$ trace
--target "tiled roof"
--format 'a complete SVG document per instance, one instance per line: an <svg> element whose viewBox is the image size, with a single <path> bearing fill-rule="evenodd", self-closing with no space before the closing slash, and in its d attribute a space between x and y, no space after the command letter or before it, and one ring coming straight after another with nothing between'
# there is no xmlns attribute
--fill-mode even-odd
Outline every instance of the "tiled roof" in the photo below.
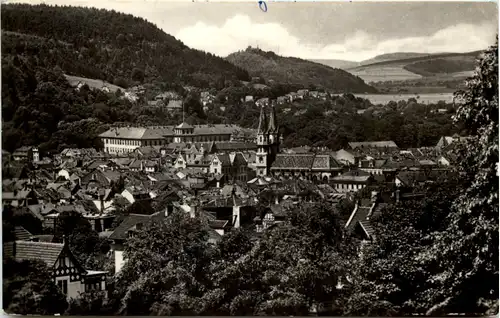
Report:
<svg viewBox="0 0 500 318"><path fill-rule="evenodd" d="M184 122L182 123L177 126L176 127L176 128L183 129L190 129L195 128L187 123Z"/></svg>
<svg viewBox="0 0 500 318"><path fill-rule="evenodd" d="M110 240L125 240L127 237L127 231L133 227L140 223L146 224L152 220L152 215L148 215L130 214L122 221L109 237Z"/></svg>
<svg viewBox="0 0 500 318"><path fill-rule="evenodd" d="M228 225L229 221L227 220L209 220L208 222L210 227L214 229L221 229L225 228Z"/></svg>
<svg viewBox="0 0 500 318"><path fill-rule="evenodd" d="M117 127L109 130L99 135L99 137L104 138L108 137L115 138L137 139L142 139L147 129L148 128L128 127Z"/></svg>
<svg viewBox="0 0 500 318"><path fill-rule="evenodd" d="M166 136L173 136L175 126L153 126L149 127L114 127L98 136L102 138L111 138L134 139L138 140L143 139L162 139ZM232 134L242 129L240 127L235 125L218 124L216 125L210 124L208 125L200 125L188 126L194 128L194 134L197 135L226 134Z"/></svg>
<svg viewBox="0 0 500 318"><path fill-rule="evenodd" d="M230 166L231 164L230 158L228 154L217 154L216 156L223 166Z"/></svg>
<svg viewBox="0 0 500 318"><path fill-rule="evenodd" d="M315 154L278 154L273 164L271 169L311 169L314 160Z"/></svg>
<svg viewBox="0 0 500 318"><path fill-rule="evenodd" d="M239 126L233 125L218 124L216 125L195 125L194 128L195 128L194 132L195 136L197 134L231 134L241 129Z"/></svg>
<svg viewBox="0 0 500 318"><path fill-rule="evenodd" d="M33 260L38 259L44 261L49 267L53 267L63 249L64 245L57 243L38 242L24 241L16 241L14 246L13 242L5 244L11 245L4 247L4 255L12 257L19 261L26 260Z"/></svg>
<svg viewBox="0 0 500 318"><path fill-rule="evenodd" d="M365 142L349 142L349 146L353 149L360 148L398 148L395 142L393 141L369 141Z"/></svg>
<svg viewBox="0 0 500 318"><path fill-rule="evenodd" d="M25 229L25 228L21 226L17 226L14 228L14 232L16 240L20 240L25 241L29 240L31 238L32 234Z"/></svg>
<svg viewBox="0 0 500 318"><path fill-rule="evenodd" d="M227 151L234 150L232 151L241 150L255 150L257 147L255 143L235 142L221 142L215 144L215 147L217 151Z"/></svg>
<svg viewBox="0 0 500 318"><path fill-rule="evenodd" d="M27 190L22 190L24 191L18 191L17 193L11 192L3 192L2 195L2 199L5 200L15 200L26 199L29 194L30 194L31 190L25 191Z"/></svg>
<svg viewBox="0 0 500 318"><path fill-rule="evenodd" d="M341 168L340 164L331 156L329 155L316 155L313 162L312 169L328 170L330 169L337 168Z"/></svg>
<svg viewBox="0 0 500 318"><path fill-rule="evenodd" d="M352 181L361 182L365 182L372 176L368 173L363 171L357 170L353 170L355 171L350 171L338 176L333 177L333 181Z"/></svg>

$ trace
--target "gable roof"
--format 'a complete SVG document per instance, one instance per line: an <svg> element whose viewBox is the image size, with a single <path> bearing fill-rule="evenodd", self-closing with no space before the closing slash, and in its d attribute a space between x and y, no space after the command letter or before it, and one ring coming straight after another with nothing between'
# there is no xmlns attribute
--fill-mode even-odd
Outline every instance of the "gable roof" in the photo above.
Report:
<svg viewBox="0 0 500 318"><path fill-rule="evenodd" d="M21 241L20 240L13 242L4 244L4 255L8 257L12 257L19 261L26 260L33 260L37 259L41 260L46 263L49 267L53 267L63 250L65 244L55 243L41 242Z"/></svg>
<svg viewBox="0 0 500 318"><path fill-rule="evenodd" d="M216 158L220 161L223 166L229 166L231 165L231 161L229 155L227 154L217 154L214 156L214 160Z"/></svg>
<svg viewBox="0 0 500 318"><path fill-rule="evenodd" d="M153 215L131 214L125 217L125 218L118 226L109 237L110 240L124 240L127 238L127 234L128 230L140 223L147 223L151 221Z"/></svg>
<svg viewBox="0 0 500 318"><path fill-rule="evenodd" d="M14 231L15 236L16 240L28 241L32 236L32 234L23 227L21 226L15 226Z"/></svg>
<svg viewBox="0 0 500 318"><path fill-rule="evenodd" d="M341 168L341 165L330 155L316 155L314 158L313 164L312 165L312 169L317 169L326 170L336 168Z"/></svg>
<svg viewBox="0 0 500 318"><path fill-rule="evenodd" d="M315 154L278 154L273 164L272 165L271 169L284 169L282 168L291 169L310 169L313 165Z"/></svg>
<svg viewBox="0 0 500 318"><path fill-rule="evenodd" d="M350 142L348 143L349 145L352 149L361 148L398 148L398 147L394 141L366 141L364 142Z"/></svg>

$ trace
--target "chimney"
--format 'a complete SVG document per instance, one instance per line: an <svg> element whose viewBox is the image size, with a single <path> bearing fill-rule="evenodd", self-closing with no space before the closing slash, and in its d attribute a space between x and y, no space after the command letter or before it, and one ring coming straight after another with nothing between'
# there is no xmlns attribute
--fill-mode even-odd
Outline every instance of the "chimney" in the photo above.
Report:
<svg viewBox="0 0 500 318"><path fill-rule="evenodd" d="M100 194L102 195L99 195L100 199L100 204L101 208L100 211L100 215L102 215L104 211L104 194Z"/></svg>
<svg viewBox="0 0 500 318"><path fill-rule="evenodd" d="M193 218L197 217L199 212L198 211L198 207L196 202L195 204L193 204L190 208L190 217Z"/></svg>
<svg viewBox="0 0 500 318"><path fill-rule="evenodd" d="M66 234L64 234L63 237L63 245L66 246L68 246L66 245L70 242L68 242L68 238Z"/></svg>
<svg viewBox="0 0 500 318"><path fill-rule="evenodd" d="M240 226L240 217L241 215L240 210L240 206L234 205L233 206L233 227L235 228L239 228Z"/></svg>
<svg viewBox="0 0 500 318"><path fill-rule="evenodd" d="M395 193L396 204L397 203L399 203L400 199L400 190L396 190Z"/></svg>
<svg viewBox="0 0 500 318"><path fill-rule="evenodd" d="M275 199L275 204L279 204L278 196L276 196Z"/></svg>

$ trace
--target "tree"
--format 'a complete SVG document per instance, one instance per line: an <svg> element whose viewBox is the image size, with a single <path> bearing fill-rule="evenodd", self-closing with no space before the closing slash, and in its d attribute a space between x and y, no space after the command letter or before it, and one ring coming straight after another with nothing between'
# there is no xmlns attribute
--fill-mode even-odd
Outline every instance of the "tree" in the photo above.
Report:
<svg viewBox="0 0 500 318"><path fill-rule="evenodd" d="M208 241L206 226L201 220L179 212L176 212L166 218L145 225L144 229L136 232L127 241L124 256L127 260L117 280L115 299L119 300L119 312L128 314L141 315L155 314L162 315L196 314L201 306L201 298L209 283L208 270L213 250Z"/></svg>
<svg viewBox="0 0 500 318"><path fill-rule="evenodd" d="M210 314L241 315L255 314L292 315L308 315L312 306L333 313L332 304L336 298L340 298L342 292L335 287L339 279L343 275L353 254L352 245L348 239L344 240L342 227L334 210L323 203L316 204L302 204L291 211L284 223L266 231L260 241L244 255L236 253L236 259L220 260L225 265L214 267L213 276L214 288L204 295L205 305L211 308Z"/></svg>
<svg viewBox="0 0 500 318"><path fill-rule="evenodd" d="M456 150L459 156L458 170L465 181L464 189L454 203L455 210L447 220L448 226L445 231L436 234L436 245L428 257L429 262L437 262L444 271L433 278L440 284L439 293L435 296L433 306L429 307L428 314L435 314L444 311L479 313L487 313L491 310L498 312L498 216L498 160L498 39L496 44L486 51L480 60L476 74L466 82L466 90L458 92L456 96L462 103L457 110L455 120L462 123L473 137Z"/></svg>
<svg viewBox="0 0 500 318"><path fill-rule="evenodd" d="M11 259L5 259L3 265L3 307L7 313L11 313L25 315L29 314L36 315L52 315L58 313L62 314L67 306L66 298L55 284L53 280L53 276L51 271L43 261L23 261L19 262Z"/></svg>
<svg viewBox="0 0 500 318"><path fill-rule="evenodd" d="M144 80L144 71L138 68L134 68L132 71L131 77L134 81L138 81L142 83Z"/></svg>
<svg viewBox="0 0 500 318"><path fill-rule="evenodd" d="M69 246L72 252L82 265L85 268L89 268L103 270L105 266L105 255L109 250L110 246L107 240L100 238L97 232L93 230L89 222L80 214L76 212L62 212L59 218L59 222L56 229L56 236L59 241L64 235L68 240Z"/></svg>
<svg viewBox="0 0 500 318"><path fill-rule="evenodd" d="M405 201L390 205L370 220L374 225L376 241L367 246L362 248L362 256L353 263L351 276L353 281L348 302L344 306L344 315L409 315L415 313L425 313L430 303L427 295L433 293L438 286L431 280L432 276L440 273L440 269L436 268L435 264L425 262L419 255L429 250L434 244L433 236L435 232L442 231L446 226L446 220L452 211L452 203L458 194L461 185L456 181L446 180L437 184L429 185L425 192L424 199Z"/></svg>

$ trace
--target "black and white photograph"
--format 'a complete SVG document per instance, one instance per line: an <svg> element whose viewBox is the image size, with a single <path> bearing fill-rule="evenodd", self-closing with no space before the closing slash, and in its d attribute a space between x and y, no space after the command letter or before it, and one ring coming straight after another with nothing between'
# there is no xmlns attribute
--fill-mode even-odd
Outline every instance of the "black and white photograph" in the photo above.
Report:
<svg viewBox="0 0 500 318"><path fill-rule="evenodd" d="M239 0L1 0L1 94L2 310L5 315L80 316L429 316L497 316L499 309L499 272L498 3L491 1L299 1Z"/></svg>

